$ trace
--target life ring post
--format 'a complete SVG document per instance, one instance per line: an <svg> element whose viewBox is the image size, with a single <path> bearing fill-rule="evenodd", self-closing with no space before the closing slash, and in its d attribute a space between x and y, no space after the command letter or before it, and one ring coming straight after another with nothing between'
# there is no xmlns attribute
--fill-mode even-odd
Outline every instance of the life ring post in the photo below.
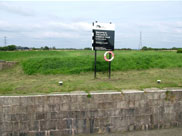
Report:
<svg viewBox="0 0 182 136"><path fill-rule="evenodd" d="M97 53L95 49L95 58L94 71L94 79L96 79L96 61Z"/></svg>
<svg viewBox="0 0 182 136"><path fill-rule="evenodd" d="M109 80L111 77L111 61L109 61ZM109 59L111 59L111 53L109 53Z"/></svg>
<svg viewBox="0 0 182 136"><path fill-rule="evenodd" d="M109 68L108 66L109 76L109 80L111 77L111 62L114 58L114 53L111 51L107 51L104 53L104 57L105 61L109 62ZM108 60L107 55L109 52L109 58ZM112 58L111 56L112 54Z"/></svg>

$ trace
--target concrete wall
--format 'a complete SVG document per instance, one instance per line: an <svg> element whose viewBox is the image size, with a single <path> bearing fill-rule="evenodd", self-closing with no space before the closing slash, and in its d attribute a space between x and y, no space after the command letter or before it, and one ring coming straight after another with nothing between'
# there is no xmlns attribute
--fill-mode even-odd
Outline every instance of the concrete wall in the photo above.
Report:
<svg viewBox="0 0 182 136"><path fill-rule="evenodd" d="M0 96L0 136L57 136L72 135L82 133L101 133L123 131L144 130L158 128L167 128L175 126L180 126L182 123L182 90L177 90L169 91L161 90L151 91L145 92L147 91L127 91L122 93L118 92L106 93L92 93L89 99L86 93L68 94L50 95L28 96Z"/></svg>
<svg viewBox="0 0 182 136"><path fill-rule="evenodd" d="M12 66L16 64L18 62L8 61L4 61L0 60L0 70L1 70L12 67Z"/></svg>

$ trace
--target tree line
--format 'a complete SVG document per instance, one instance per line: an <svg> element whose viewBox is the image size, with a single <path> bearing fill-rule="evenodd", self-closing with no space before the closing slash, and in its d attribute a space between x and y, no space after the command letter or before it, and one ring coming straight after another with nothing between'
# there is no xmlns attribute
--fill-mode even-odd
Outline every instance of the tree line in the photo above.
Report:
<svg viewBox="0 0 182 136"><path fill-rule="evenodd" d="M182 48L173 47L171 48L153 48L145 46L143 46L141 50L177 50L182 49Z"/></svg>
<svg viewBox="0 0 182 136"><path fill-rule="evenodd" d="M53 46L54 47L50 47L46 46L38 48L32 47L33 48L27 47L25 47L13 45L10 45L6 46L0 47L0 51L8 51L23 50L92 50L92 48L88 47L82 49L70 48L59 48L59 49ZM145 46L144 46L140 49L145 51L150 50L157 50L155 51L160 50L180 50L181 52L182 48L172 47L174 48L153 48ZM133 50L135 49L127 48L117 48L114 50Z"/></svg>
<svg viewBox="0 0 182 136"><path fill-rule="evenodd" d="M55 47L49 48L51 47L46 46L39 48L32 47L34 48L32 48L19 46L13 45L7 45L9 46L4 46L0 47L0 51L9 51L22 50L48 50L52 49L55 50L56 48Z"/></svg>

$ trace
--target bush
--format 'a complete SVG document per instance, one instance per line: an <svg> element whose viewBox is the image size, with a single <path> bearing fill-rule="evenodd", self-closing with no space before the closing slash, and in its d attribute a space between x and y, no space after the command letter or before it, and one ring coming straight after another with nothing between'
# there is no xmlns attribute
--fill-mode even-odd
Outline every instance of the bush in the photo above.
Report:
<svg viewBox="0 0 182 136"><path fill-rule="evenodd" d="M87 47L85 48L83 49L85 50L92 50L92 48Z"/></svg>
<svg viewBox="0 0 182 136"><path fill-rule="evenodd" d="M45 46L40 48L43 50L49 50L49 47L47 46Z"/></svg>
<svg viewBox="0 0 182 136"><path fill-rule="evenodd" d="M46 46L45 45L44 50L49 50L49 48L50 47Z"/></svg>
<svg viewBox="0 0 182 136"><path fill-rule="evenodd" d="M16 46L14 45L10 45L8 46L7 46L9 51L13 51L16 50Z"/></svg>
<svg viewBox="0 0 182 136"><path fill-rule="evenodd" d="M177 52L178 53L182 53L182 49L178 49Z"/></svg>
<svg viewBox="0 0 182 136"><path fill-rule="evenodd" d="M22 63L23 69L25 73L30 75L33 74L37 73L46 74L67 74L69 73L74 74L78 74L82 72L85 72L92 71L92 60L88 61L87 58L79 57L65 57L64 59L56 57L51 57L53 58L31 58L27 60Z"/></svg>
<svg viewBox="0 0 182 136"><path fill-rule="evenodd" d="M14 45L7 45L9 46L0 47L0 50L3 51L12 51L16 50L16 46Z"/></svg>
<svg viewBox="0 0 182 136"><path fill-rule="evenodd" d="M148 49L145 45L144 47L143 45L142 50L148 50Z"/></svg>

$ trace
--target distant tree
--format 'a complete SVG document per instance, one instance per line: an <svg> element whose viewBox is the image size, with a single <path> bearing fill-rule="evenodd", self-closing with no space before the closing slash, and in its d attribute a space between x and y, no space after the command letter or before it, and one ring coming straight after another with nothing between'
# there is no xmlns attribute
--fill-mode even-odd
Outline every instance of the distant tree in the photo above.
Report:
<svg viewBox="0 0 182 136"><path fill-rule="evenodd" d="M33 46L32 50L36 50L35 46L34 48Z"/></svg>
<svg viewBox="0 0 182 136"><path fill-rule="evenodd" d="M12 51L16 50L16 45L9 45L7 46L9 51Z"/></svg>
<svg viewBox="0 0 182 136"><path fill-rule="evenodd" d="M8 46L4 46L3 49L4 51L8 51L9 47L8 49Z"/></svg>
<svg viewBox="0 0 182 136"><path fill-rule="evenodd" d="M49 50L49 48L50 47L46 46L42 49L45 50Z"/></svg>
<svg viewBox="0 0 182 136"><path fill-rule="evenodd" d="M174 50L178 49L175 47L170 48L173 50Z"/></svg>
<svg viewBox="0 0 182 136"><path fill-rule="evenodd" d="M85 48L83 49L85 50L92 50L92 48L87 47Z"/></svg>
<svg viewBox="0 0 182 136"><path fill-rule="evenodd" d="M7 45L9 46L0 47L0 50L3 51L12 51L16 50L16 45Z"/></svg>
<svg viewBox="0 0 182 136"><path fill-rule="evenodd" d="M148 49L145 45L144 47L143 45L142 50L148 50Z"/></svg>
<svg viewBox="0 0 182 136"><path fill-rule="evenodd" d="M29 50L29 47L16 46L16 49L19 50Z"/></svg>
<svg viewBox="0 0 182 136"><path fill-rule="evenodd" d="M123 48L120 50L131 50L131 48Z"/></svg>
<svg viewBox="0 0 182 136"><path fill-rule="evenodd" d="M52 49L55 50L56 50L56 47L54 45Z"/></svg>
<svg viewBox="0 0 182 136"><path fill-rule="evenodd" d="M178 50L178 48L177 47L173 47L170 49L174 50Z"/></svg>
<svg viewBox="0 0 182 136"><path fill-rule="evenodd" d="M49 50L49 47L48 46L44 46L44 47L39 48L42 50Z"/></svg>
<svg viewBox="0 0 182 136"><path fill-rule="evenodd" d="M29 50L31 48L27 47L24 47L25 50Z"/></svg>

